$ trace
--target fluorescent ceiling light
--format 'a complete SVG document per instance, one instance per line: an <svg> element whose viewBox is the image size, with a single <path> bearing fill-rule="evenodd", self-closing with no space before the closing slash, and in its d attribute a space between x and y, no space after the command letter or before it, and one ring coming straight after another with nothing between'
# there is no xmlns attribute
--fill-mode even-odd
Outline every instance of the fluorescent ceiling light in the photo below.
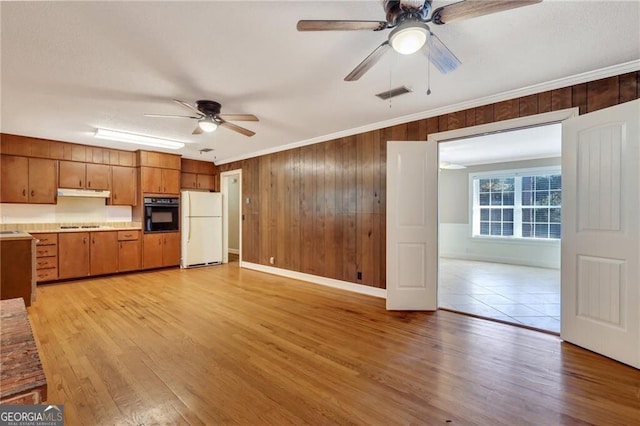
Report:
<svg viewBox="0 0 640 426"><path fill-rule="evenodd" d="M111 130L97 128L94 136L97 138L116 141L148 146L170 149L179 149L184 147L184 143L176 141L148 136L129 133Z"/></svg>
<svg viewBox="0 0 640 426"><path fill-rule="evenodd" d="M399 53L407 55L415 53L423 47L427 39L428 28L424 23L408 21L394 29L389 36L390 43L394 50Z"/></svg>
<svg viewBox="0 0 640 426"><path fill-rule="evenodd" d="M198 125L202 131L209 133L214 131L217 129L218 125L213 119L210 115L199 120Z"/></svg>

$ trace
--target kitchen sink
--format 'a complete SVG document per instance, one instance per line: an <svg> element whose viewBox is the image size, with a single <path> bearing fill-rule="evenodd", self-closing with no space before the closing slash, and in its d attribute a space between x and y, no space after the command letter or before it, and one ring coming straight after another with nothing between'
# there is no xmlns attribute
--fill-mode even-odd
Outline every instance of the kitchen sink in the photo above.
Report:
<svg viewBox="0 0 640 426"><path fill-rule="evenodd" d="M0 235L8 235L15 234L19 234L23 231L13 230L9 230L11 231L0 231Z"/></svg>

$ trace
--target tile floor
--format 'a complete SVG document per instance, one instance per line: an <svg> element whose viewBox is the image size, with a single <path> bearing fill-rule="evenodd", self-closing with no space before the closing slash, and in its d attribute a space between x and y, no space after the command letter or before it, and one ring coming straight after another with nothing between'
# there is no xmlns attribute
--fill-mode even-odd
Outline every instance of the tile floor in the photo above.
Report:
<svg viewBox="0 0 640 426"><path fill-rule="evenodd" d="M439 279L439 301L440 307L529 326L557 333L560 331L560 270L446 258L440 258Z"/></svg>

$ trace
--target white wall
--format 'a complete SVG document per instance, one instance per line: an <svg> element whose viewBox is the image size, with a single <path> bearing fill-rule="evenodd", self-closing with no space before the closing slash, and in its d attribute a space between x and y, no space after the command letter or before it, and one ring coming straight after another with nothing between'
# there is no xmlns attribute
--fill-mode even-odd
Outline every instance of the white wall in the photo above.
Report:
<svg viewBox="0 0 640 426"><path fill-rule="evenodd" d="M486 238L472 238L472 234L469 202L470 200L469 175L479 172L522 169L560 165L561 159L557 157L544 159L510 162L473 166L460 170L441 170L439 176L439 248L440 256L444 257L532 266L554 268L560 268L560 240L545 240Z"/></svg>
<svg viewBox="0 0 640 426"><path fill-rule="evenodd" d="M0 204L0 223L81 223L104 222L132 222L132 208L128 206L106 206L106 199L96 198L87 198L59 197L56 205L46 204Z"/></svg>

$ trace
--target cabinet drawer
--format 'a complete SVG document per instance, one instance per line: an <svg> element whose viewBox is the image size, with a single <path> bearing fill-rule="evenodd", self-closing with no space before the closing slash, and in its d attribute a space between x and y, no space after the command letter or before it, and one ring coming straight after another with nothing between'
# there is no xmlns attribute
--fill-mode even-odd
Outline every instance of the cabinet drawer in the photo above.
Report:
<svg viewBox="0 0 640 426"><path fill-rule="evenodd" d="M128 231L118 231L118 241L123 241L138 240L140 237L140 231L136 230L132 230Z"/></svg>
<svg viewBox="0 0 640 426"><path fill-rule="evenodd" d="M56 255L51 257L40 257L36 258L36 269L38 270L52 268L57 268L58 264L58 260Z"/></svg>
<svg viewBox="0 0 640 426"><path fill-rule="evenodd" d="M37 258L42 257L57 256L58 252L58 250L57 245L52 245L48 246L37 246L36 249L36 256Z"/></svg>
<svg viewBox="0 0 640 426"><path fill-rule="evenodd" d="M36 272L36 282L54 280L58 279L58 269L56 268L48 268L50 269L46 269L38 270Z"/></svg>
<svg viewBox="0 0 640 426"><path fill-rule="evenodd" d="M37 243L38 246L45 245L57 245L58 239L58 234L56 233L51 233L35 234L34 232L33 236L38 240Z"/></svg>

